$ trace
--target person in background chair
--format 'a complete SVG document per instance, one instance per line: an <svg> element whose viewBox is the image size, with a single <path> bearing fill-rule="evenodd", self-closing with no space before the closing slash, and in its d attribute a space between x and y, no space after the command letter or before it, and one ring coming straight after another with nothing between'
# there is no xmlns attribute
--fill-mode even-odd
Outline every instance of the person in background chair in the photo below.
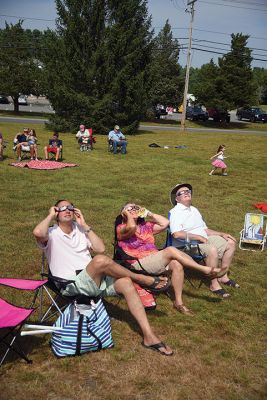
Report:
<svg viewBox="0 0 267 400"><path fill-rule="evenodd" d="M55 154L55 160L58 161L60 154L60 153L62 150L62 140L59 139L59 135L58 133L54 133L53 137L50 140L49 138L49 142L48 146L45 146L44 149L45 155L45 159L48 160L48 153L52 153Z"/></svg>
<svg viewBox="0 0 267 400"><path fill-rule="evenodd" d="M131 313L135 318L143 334L143 346L149 349L157 351L162 355L169 356L174 352L158 338L151 328L141 301L133 284L133 281L142 285L152 288L164 289L167 283L167 279L163 277L158 279L140 274L136 274L117 264L110 258L103 254L105 250L105 246L102 240L86 222L82 212L67 200L59 200L50 209L47 217L36 226L33 232L38 244L45 252L52 275L69 280L74 280L74 283L69 283L63 291L63 295L68 296L75 296L81 294L93 297L100 296L113 296L120 294L124 296ZM53 227L49 227L55 218L57 222ZM90 251L96 252L96 255L92 259Z"/></svg>
<svg viewBox="0 0 267 400"><path fill-rule="evenodd" d="M120 146L121 148L121 154L126 154L127 151L126 150L128 142L127 143L126 138L122 133L119 126L115 124L114 129L115 130L110 131L108 135L108 140L112 142L113 148L113 153L116 154L117 152L117 147Z"/></svg>

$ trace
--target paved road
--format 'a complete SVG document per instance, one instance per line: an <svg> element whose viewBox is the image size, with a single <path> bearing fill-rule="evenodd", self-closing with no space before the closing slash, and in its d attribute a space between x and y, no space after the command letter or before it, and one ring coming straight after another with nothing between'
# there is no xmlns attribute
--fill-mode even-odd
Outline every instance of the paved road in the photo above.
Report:
<svg viewBox="0 0 267 400"><path fill-rule="evenodd" d="M186 131L191 132L200 132L198 133L207 132L219 132L228 133L249 134L263 134L263 135L267 134L267 130L266 132L262 131L251 130L233 129L225 129L205 128L186 128ZM143 130L164 130L182 132L181 128L175 125L171 126L159 125L140 125L140 129Z"/></svg>
<svg viewBox="0 0 267 400"><path fill-rule="evenodd" d="M186 131L189 132L200 132L198 133L207 132L219 132L226 133L247 134L253 134L266 135L267 131L246 130L238 129L230 129L196 128L187 128ZM0 122L8 122L26 124L43 124L48 121L47 119L35 118L10 117L0 117ZM141 123L140 128L142 130L157 130L174 131L181 132L181 128L175 125L171 126L161 125L142 125Z"/></svg>

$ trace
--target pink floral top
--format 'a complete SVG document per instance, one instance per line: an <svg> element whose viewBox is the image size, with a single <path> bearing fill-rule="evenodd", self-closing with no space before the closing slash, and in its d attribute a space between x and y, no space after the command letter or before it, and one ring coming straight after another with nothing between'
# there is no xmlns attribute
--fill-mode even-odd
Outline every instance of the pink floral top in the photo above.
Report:
<svg viewBox="0 0 267 400"><path fill-rule="evenodd" d="M153 222L145 222L138 225L135 234L130 238L126 240L120 240L120 233L122 229L127 225L125 224L121 224L117 226L117 230L118 244L128 255L141 259L159 251L155 245L153 230L154 224ZM130 263L134 263L136 261L129 261Z"/></svg>

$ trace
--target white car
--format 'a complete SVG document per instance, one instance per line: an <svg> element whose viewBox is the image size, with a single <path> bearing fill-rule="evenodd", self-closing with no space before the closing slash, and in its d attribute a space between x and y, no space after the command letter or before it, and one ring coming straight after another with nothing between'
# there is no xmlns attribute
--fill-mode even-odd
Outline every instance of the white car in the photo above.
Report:
<svg viewBox="0 0 267 400"><path fill-rule="evenodd" d="M21 105L26 105L24 106L28 105L27 98L25 95L20 95L18 99L18 104Z"/></svg>

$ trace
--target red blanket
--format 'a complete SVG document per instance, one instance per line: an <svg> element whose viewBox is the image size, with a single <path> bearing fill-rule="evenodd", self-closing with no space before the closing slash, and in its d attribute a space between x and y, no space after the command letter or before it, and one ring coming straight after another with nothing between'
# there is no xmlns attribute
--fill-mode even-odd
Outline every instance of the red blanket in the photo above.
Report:
<svg viewBox="0 0 267 400"><path fill-rule="evenodd" d="M67 167L73 167L78 165L76 164L66 163L62 162L45 160L32 160L28 162L22 162L12 163L9 165L21 168L26 168L42 170L46 170L59 169Z"/></svg>
<svg viewBox="0 0 267 400"><path fill-rule="evenodd" d="M262 211L262 212L267 213L267 204L254 204L254 206Z"/></svg>

